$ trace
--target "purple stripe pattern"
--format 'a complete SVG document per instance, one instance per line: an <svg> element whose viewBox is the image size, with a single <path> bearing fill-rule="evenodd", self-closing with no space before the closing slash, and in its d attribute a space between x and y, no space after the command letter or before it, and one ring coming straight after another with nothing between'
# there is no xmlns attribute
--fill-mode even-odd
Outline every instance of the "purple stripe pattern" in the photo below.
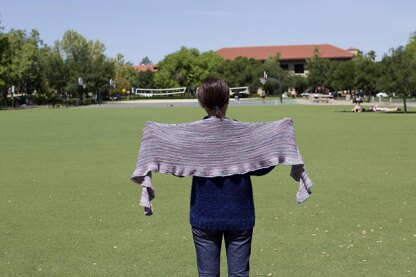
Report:
<svg viewBox="0 0 416 277"><path fill-rule="evenodd" d="M291 176L300 183L296 198L297 203L302 203L310 196L312 183L306 172L303 161L296 144L292 119L288 118L272 122L241 122L223 118L209 117L211 118L188 123L174 124L165 124L153 122L146 122L139 151L136 167L131 177L132 181L142 186L142 195L139 204L145 208L145 215L150 215L154 212L150 202L155 196L151 175L152 171L179 176L191 176L210 177L227 176L246 173L263 168L279 165L292 165Z"/></svg>

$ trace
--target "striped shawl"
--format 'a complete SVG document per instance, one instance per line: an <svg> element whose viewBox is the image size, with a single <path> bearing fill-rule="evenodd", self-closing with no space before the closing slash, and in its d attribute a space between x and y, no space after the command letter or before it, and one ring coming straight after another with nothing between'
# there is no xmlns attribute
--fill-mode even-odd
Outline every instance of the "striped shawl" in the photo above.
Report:
<svg viewBox="0 0 416 277"><path fill-rule="evenodd" d="M296 198L297 202L301 203L307 199L311 193L310 189L312 183L305 170L303 161L296 144L292 119L288 118L277 121L256 123L235 121L225 118L221 120L215 117L211 117L205 120L179 124L164 124L153 122L146 122L139 151L137 165L131 177L132 181L142 186L142 192L140 204L145 210L145 215L151 215L153 211L150 201L154 198L154 190L151 179L151 171L181 176L192 176L209 177L228 176L238 174L242 174L256 170L282 164L287 165L292 165L291 176L300 183Z"/></svg>

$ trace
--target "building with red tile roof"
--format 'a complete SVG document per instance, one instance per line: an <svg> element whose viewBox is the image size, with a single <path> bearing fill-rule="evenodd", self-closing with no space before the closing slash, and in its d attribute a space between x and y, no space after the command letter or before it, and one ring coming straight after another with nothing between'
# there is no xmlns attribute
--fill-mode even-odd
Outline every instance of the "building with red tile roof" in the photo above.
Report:
<svg viewBox="0 0 416 277"><path fill-rule="evenodd" d="M304 74L304 68L307 59L313 57L316 47L319 51L320 57L335 60L351 60L354 56L354 54L348 51L329 44L311 44L309 45L297 45L275 46L265 46L243 47L238 47L222 48L217 51L218 54L225 59L232 60L238 57L243 57L252 58L257 60L264 61L270 56L277 54L280 54L280 65L284 68L299 74Z"/></svg>
<svg viewBox="0 0 416 277"><path fill-rule="evenodd" d="M354 56L358 56L358 55L360 52L360 50L354 47L349 47L351 48L345 49L348 51L354 55Z"/></svg>
<svg viewBox="0 0 416 277"><path fill-rule="evenodd" d="M232 60L238 57L243 57L252 58L257 60L264 61L270 56L278 53L280 56L280 64L283 68L298 74L304 74L306 61L309 58L313 57L316 47L319 51L320 57L335 60L351 60L356 55L359 50L355 48L350 48L346 50L339 48L329 44L311 44L307 45L297 45L275 46L264 46L242 47L236 47L222 48L217 50L217 54L228 60ZM153 72L157 72L157 64L149 64L147 65L139 65L133 66L136 70L141 71L149 70Z"/></svg>
<svg viewBox="0 0 416 277"><path fill-rule="evenodd" d="M157 65L155 64L150 64L146 65L142 64L144 65L137 65L132 67L139 71L144 71L149 70L153 72L157 72Z"/></svg>

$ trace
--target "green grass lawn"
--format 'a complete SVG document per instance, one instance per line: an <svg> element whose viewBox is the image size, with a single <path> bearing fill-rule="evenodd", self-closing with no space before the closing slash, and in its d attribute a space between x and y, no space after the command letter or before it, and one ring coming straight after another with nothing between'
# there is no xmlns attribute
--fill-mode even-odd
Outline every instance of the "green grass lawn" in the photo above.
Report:
<svg viewBox="0 0 416 277"><path fill-rule="evenodd" d="M188 217L191 178L178 178L155 173L154 180L158 196L154 201L155 215L145 218L138 203L140 189L128 180L135 166L144 121L150 120L168 123L198 120L203 116L201 108L173 108L90 109L86 108L54 109L44 108L14 111L0 111L0 276L197 276L195 256ZM314 182L313 194L309 200L300 206L294 202L298 184L289 177L290 167L280 166L264 177L253 177L256 217L251 264L251 276L416 276L416 270L416 177L413 172L416 167L416 114L338 113L334 111L352 107L283 105L262 107L230 107L229 117L245 121L271 121L291 116L294 120L298 144L310 176ZM223 255L222 274L226 273L225 255Z"/></svg>

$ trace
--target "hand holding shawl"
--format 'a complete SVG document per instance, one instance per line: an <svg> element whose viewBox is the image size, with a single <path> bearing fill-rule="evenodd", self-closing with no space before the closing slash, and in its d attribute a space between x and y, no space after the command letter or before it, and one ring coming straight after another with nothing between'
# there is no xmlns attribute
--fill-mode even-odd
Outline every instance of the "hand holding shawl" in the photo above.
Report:
<svg viewBox="0 0 416 277"><path fill-rule="evenodd" d="M136 167L130 179L143 187L140 203L145 209L145 215L150 215L154 212L150 202L154 197L154 190L151 179L152 171L180 176L191 176L210 177L227 176L245 173L281 164L292 165L291 176L300 183L296 198L297 203L303 203L310 195L312 183L305 170L304 163L296 145L293 124L291 118L286 118L279 121L254 123L250 122L240 122L227 119L219 119L214 117L204 120L179 124L164 124L153 122L146 122L140 148Z"/></svg>

